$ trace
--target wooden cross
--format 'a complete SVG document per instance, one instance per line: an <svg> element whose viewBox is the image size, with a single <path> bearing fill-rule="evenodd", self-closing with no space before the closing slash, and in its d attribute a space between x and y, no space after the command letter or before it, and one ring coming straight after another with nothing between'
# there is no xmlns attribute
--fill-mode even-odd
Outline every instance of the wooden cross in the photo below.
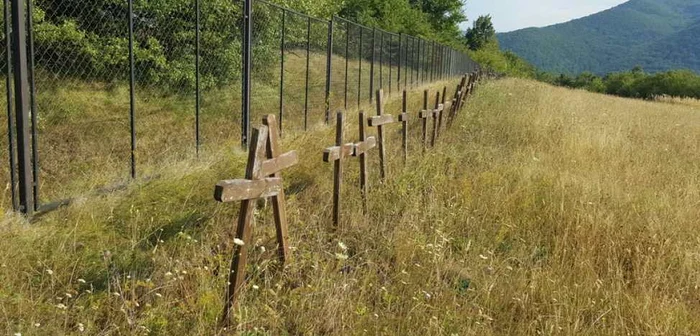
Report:
<svg viewBox="0 0 700 336"><path fill-rule="evenodd" d="M433 128L431 142L431 147L434 147L435 145L438 134L438 120L439 116L444 108L444 107L440 102L440 93L438 90L436 97L435 105L435 109L431 111L431 113L433 121Z"/></svg>
<svg viewBox="0 0 700 336"><path fill-rule="evenodd" d="M289 254L286 212L283 185L280 172L298 163L298 157L296 151L280 154L278 129L274 115L268 115L264 120L264 126L253 129L249 148L245 179L229 180L220 181L215 188L214 198L219 202L226 203L240 201L241 203L234 248L222 320L223 325L229 326L230 320L230 312L236 301L244 281L248 247L252 244L252 225L256 199L271 197L272 199L278 246L278 256L282 264L288 262L290 258Z"/></svg>
<svg viewBox="0 0 700 336"><path fill-rule="evenodd" d="M470 75L465 75L464 77L463 75L460 85L460 93L458 98L458 102L455 114L461 109L464 102L464 98L468 93L469 88L468 87L468 82L470 79Z"/></svg>
<svg viewBox="0 0 700 336"><path fill-rule="evenodd" d="M408 126L409 116L407 110L407 92L408 91L404 90L402 100L402 112L399 116L399 120L402 124L402 142L403 156L404 166L407 162L408 152Z"/></svg>
<svg viewBox="0 0 700 336"><path fill-rule="evenodd" d="M428 119L432 113L428 109L428 97L429 95L428 90L424 90L423 104L423 108L419 114L419 118L422 119L422 135L423 151L425 152L427 145L427 131Z"/></svg>
<svg viewBox="0 0 700 336"><path fill-rule="evenodd" d="M349 157L353 155L355 150L355 144L351 143L343 144L343 136L344 116L342 112L338 112L336 122L336 139L335 146L325 149L323 153L323 161L328 163L333 162L334 164L334 181L333 204L333 222L336 227L338 227L340 223L340 215L341 189L343 168L342 163L346 157Z"/></svg>
<svg viewBox="0 0 700 336"><path fill-rule="evenodd" d="M458 84L457 88L451 102L450 106L448 110L447 123L447 127L451 126L455 116L457 109L458 101L461 94L461 85Z"/></svg>
<svg viewBox="0 0 700 336"><path fill-rule="evenodd" d="M438 130L441 132L443 125L443 121L444 113L448 108L446 104L447 104L447 86L444 86L442 94L442 99L443 111L441 111L439 118Z"/></svg>
<svg viewBox="0 0 700 336"><path fill-rule="evenodd" d="M377 102L377 115L368 119L368 125L371 127L377 127L377 137L379 153L380 169L380 176L383 181L386 177L386 165L385 156L384 137L383 126L389 124L394 123L394 118L392 115L384 114L384 107L383 90L381 89L376 92Z"/></svg>
<svg viewBox="0 0 700 336"><path fill-rule="evenodd" d="M363 210L366 215L368 208L367 203L368 185L367 162L367 155L368 151L375 147L377 143L375 137L366 137L365 126L365 116L364 111L360 111L359 116L359 137L360 141L354 145L354 151L353 156L358 157L360 164L360 185L363 201Z"/></svg>

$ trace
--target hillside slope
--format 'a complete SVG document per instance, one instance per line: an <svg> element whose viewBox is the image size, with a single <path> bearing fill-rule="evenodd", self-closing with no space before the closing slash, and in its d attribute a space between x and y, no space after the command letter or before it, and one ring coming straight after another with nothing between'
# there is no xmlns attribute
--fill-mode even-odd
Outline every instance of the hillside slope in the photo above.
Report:
<svg viewBox="0 0 700 336"><path fill-rule="evenodd" d="M685 68L700 71L700 41L696 38L700 21L700 0L632 0L614 8L583 18L564 23L542 28L530 28L497 35L503 49L512 51L546 71L574 74L586 71L602 74L615 71L628 70L637 65L641 65L647 71L654 72L672 69Z"/></svg>
<svg viewBox="0 0 700 336"><path fill-rule="evenodd" d="M255 249L249 259L249 278L236 314L236 332L214 331L220 314L237 208L235 204L217 205L212 199L213 186L219 179L243 176L244 153L220 152L196 164L173 164L159 179L131 186L125 190L53 212L32 225L7 215L0 225L0 331L4 334L41 335L84 334L227 335L525 335L548 334L577 335L700 335L700 223L700 165L700 113L697 105L654 103L603 96L513 78L482 85L459 118L434 148L422 154L418 119L410 124L410 159L405 168L400 160L399 127L389 127L387 146L390 179L379 186L376 161L370 163L371 186L369 215L363 216L357 188L357 161L346 160L343 230L331 230L332 166L321 163L322 149L333 143L333 131L324 127L305 134L286 134L283 147L299 150L301 164L285 172L293 260L283 271L274 262L274 233L270 208L260 208L254 233ZM412 116L420 109L421 91L409 94ZM346 134L354 139L356 117L350 116ZM400 104L393 99L386 112L397 112Z"/></svg>

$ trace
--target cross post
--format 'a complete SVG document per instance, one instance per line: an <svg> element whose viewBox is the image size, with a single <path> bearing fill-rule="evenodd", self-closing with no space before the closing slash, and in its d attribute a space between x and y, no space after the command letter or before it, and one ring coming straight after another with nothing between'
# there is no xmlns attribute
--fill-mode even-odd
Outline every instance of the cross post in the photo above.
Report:
<svg viewBox="0 0 700 336"><path fill-rule="evenodd" d="M336 125L336 135L335 146L333 147L326 148L323 153L323 161L328 163L333 162L334 164L334 180L333 203L333 222L336 228L340 225L341 198L341 194L343 167L342 164L345 158L353 155L355 146L353 143L343 144L344 122L344 114L341 112L337 112Z"/></svg>
<svg viewBox="0 0 700 336"><path fill-rule="evenodd" d="M363 211L366 215L368 211L367 197L368 193L368 184L367 161L367 155L368 151L375 147L377 143L376 138L372 136L366 138L365 125L365 116L364 111L360 111L359 116L359 142L355 144L355 149L353 155L354 156L359 158L360 170L360 188L363 200Z"/></svg>
<svg viewBox="0 0 700 336"><path fill-rule="evenodd" d="M394 117L388 114L384 114L384 107L383 90L379 89L376 93L377 101L377 115L368 119L368 127L377 127L377 137L379 153L380 169L380 177L382 181L386 179L386 162L385 157L384 134L384 125L394 123Z"/></svg>
<svg viewBox="0 0 700 336"><path fill-rule="evenodd" d="M227 180L219 181L215 188L214 197L217 202L227 203L240 201L241 203L234 243L234 248L228 280L228 284L221 324L229 326L231 318L230 313L237 300L244 282L248 248L252 242L252 224L254 220L254 212L257 199L271 197L275 215L275 223L277 230L278 256L282 264L289 260L289 250L287 240L287 224L284 197L283 183L280 172L298 163L298 159L296 151L280 154L278 144L279 135L274 115L265 117L265 125L258 128L253 128L249 144L248 159L245 175L245 179Z"/></svg>

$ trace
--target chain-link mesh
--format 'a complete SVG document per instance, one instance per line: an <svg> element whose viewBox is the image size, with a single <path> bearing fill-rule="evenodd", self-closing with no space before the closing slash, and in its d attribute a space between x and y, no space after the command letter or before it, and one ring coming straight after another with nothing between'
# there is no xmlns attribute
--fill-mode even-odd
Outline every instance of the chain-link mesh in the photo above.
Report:
<svg viewBox="0 0 700 336"><path fill-rule="evenodd" d="M53 200L84 192L94 186L107 184L124 177L128 176L130 148L129 141L129 107L128 8L125 2L104 2L90 6L79 0L58 1L36 0L32 9L33 24L30 31L33 35L34 54L29 56L34 63L34 91L37 137L38 168L41 187L41 199Z"/></svg>
<svg viewBox="0 0 700 336"><path fill-rule="evenodd" d="M242 47L242 8L243 4L241 0L229 1L222 0L210 1L200 1L200 45L199 49L200 59L200 136L202 145L204 149L220 147L221 145L234 146L241 136L241 105L242 95L241 91Z"/></svg>
<svg viewBox="0 0 700 336"><path fill-rule="evenodd" d="M241 137L243 0L172 0L168 1L126 0L34 0L28 5L29 17L28 46L30 85L36 142L34 159L42 202L56 200L84 193L97 187L128 179L131 175L148 176L169 163L193 157L197 153L236 144ZM386 95L397 95L403 90L474 68L461 53L457 59L449 58L445 48L426 40L367 27L339 18L332 21L316 18L261 0L255 0L252 15L251 123L258 126L263 115L277 114L284 131L301 131L322 123L338 109L360 108L374 99L374 90L383 89ZM7 163L9 159L8 113L0 115L0 159ZM0 53L0 66L7 77L7 55L10 48L4 47ZM10 188L6 188L0 199L3 208L8 208ZM9 164L1 164L0 173L9 180ZM10 94L6 94L0 106L6 112Z"/></svg>

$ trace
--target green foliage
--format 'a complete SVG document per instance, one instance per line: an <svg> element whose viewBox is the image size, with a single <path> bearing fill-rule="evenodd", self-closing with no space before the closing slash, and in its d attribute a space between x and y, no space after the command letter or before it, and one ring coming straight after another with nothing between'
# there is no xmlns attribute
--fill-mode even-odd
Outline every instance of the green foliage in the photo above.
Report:
<svg viewBox="0 0 700 336"><path fill-rule="evenodd" d="M511 52L504 52L500 50L497 43L488 43L479 50L470 52L469 54L474 61L498 73L504 74L515 77L526 78L535 78L537 74L536 68L523 59Z"/></svg>
<svg viewBox="0 0 700 336"><path fill-rule="evenodd" d="M584 18L543 28L530 28L497 35L503 49L513 51L541 69L554 73L577 74L587 70L599 75L607 73L627 70L636 65L640 65L650 72L667 71L673 69L688 69L700 71L700 60L697 56L700 52L700 46L697 42L697 37L700 33L700 0L633 0L612 9Z"/></svg>
<svg viewBox="0 0 700 336"><path fill-rule="evenodd" d="M51 74L58 78L66 77L107 82L128 81L130 72L129 65L128 2L121 0L34 0L34 10L36 66L42 73ZM195 48L196 20L194 0L134 0L134 55L137 83L170 92L192 92L195 87ZM337 14L357 22L395 32L421 36L463 48L459 24L465 20L460 0L345 0L274 0L279 4L319 18L329 18ZM241 1L219 0L201 1L201 81L203 88L223 87L239 81L241 65ZM281 17L279 10L262 2L255 2L253 15L254 35L254 71L263 76L267 75L269 66L278 59ZM286 38L287 48L304 47L306 42L306 24L288 24ZM311 34L311 49L324 49L327 34L324 22L313 23ZM52 82L58 85L62 82L58 80Z"/></svg>
<svg viewBox="0 0 700 336"><path fill-rule="evenodd" d="M488 16L480 16L474 23L472 27L468 29L465 36L469 49L474 51L479 50L491 43L497 43L495 30L493 26L491 16L487 15Z"/></svg>
<svg viewBox="0 0 700 336"><path fill-rule="evenodd" d="M34 9L36 66L57 75L76 77L86 80L118 81L128 79L129 73L128 28L128 11L126 2L113 0L94 1L87 5L81 0L36 0ZM166 1L136 1L134 5L134 55L137 81L143 85L153 85L163 89L193 91L195 84L195 14L190 0L170 0ZM239 29L240 6L229 1L215 0L202 3L202 38L201 59L208 65L202 68L202 83L205 88L227 84L239 78L241 61ZM264 59L271 53L271 47L267 50L256 45L256 57ZM265 29L260 29L260 34L266 34Z"/></svg>
<svg viewBox="0 0 700 336"><path fill-rule="evenodd" d="M467 19L461 9L463 4L458 0L346 0L339 14L343 17L365 25L379 28L398 33L402 33L434 39L451 45L455 47L463 47L463 43L459 29L459 24Z"/></svg>
<svg viewBox="0 0 700 336"><path fill-rule="evenodd" d="M612 73L602 77L597 76L589 72L585 72L575 77L562 74L558 77L547 75L538 76L539 79L556 85L580 89L584 89L589 91L633 98L652 99L659 96L666 96L696 98L700 98L700 76L689 70L675 70L653 74L645 73L640 67L636 67L630 71Z"/></svg>

